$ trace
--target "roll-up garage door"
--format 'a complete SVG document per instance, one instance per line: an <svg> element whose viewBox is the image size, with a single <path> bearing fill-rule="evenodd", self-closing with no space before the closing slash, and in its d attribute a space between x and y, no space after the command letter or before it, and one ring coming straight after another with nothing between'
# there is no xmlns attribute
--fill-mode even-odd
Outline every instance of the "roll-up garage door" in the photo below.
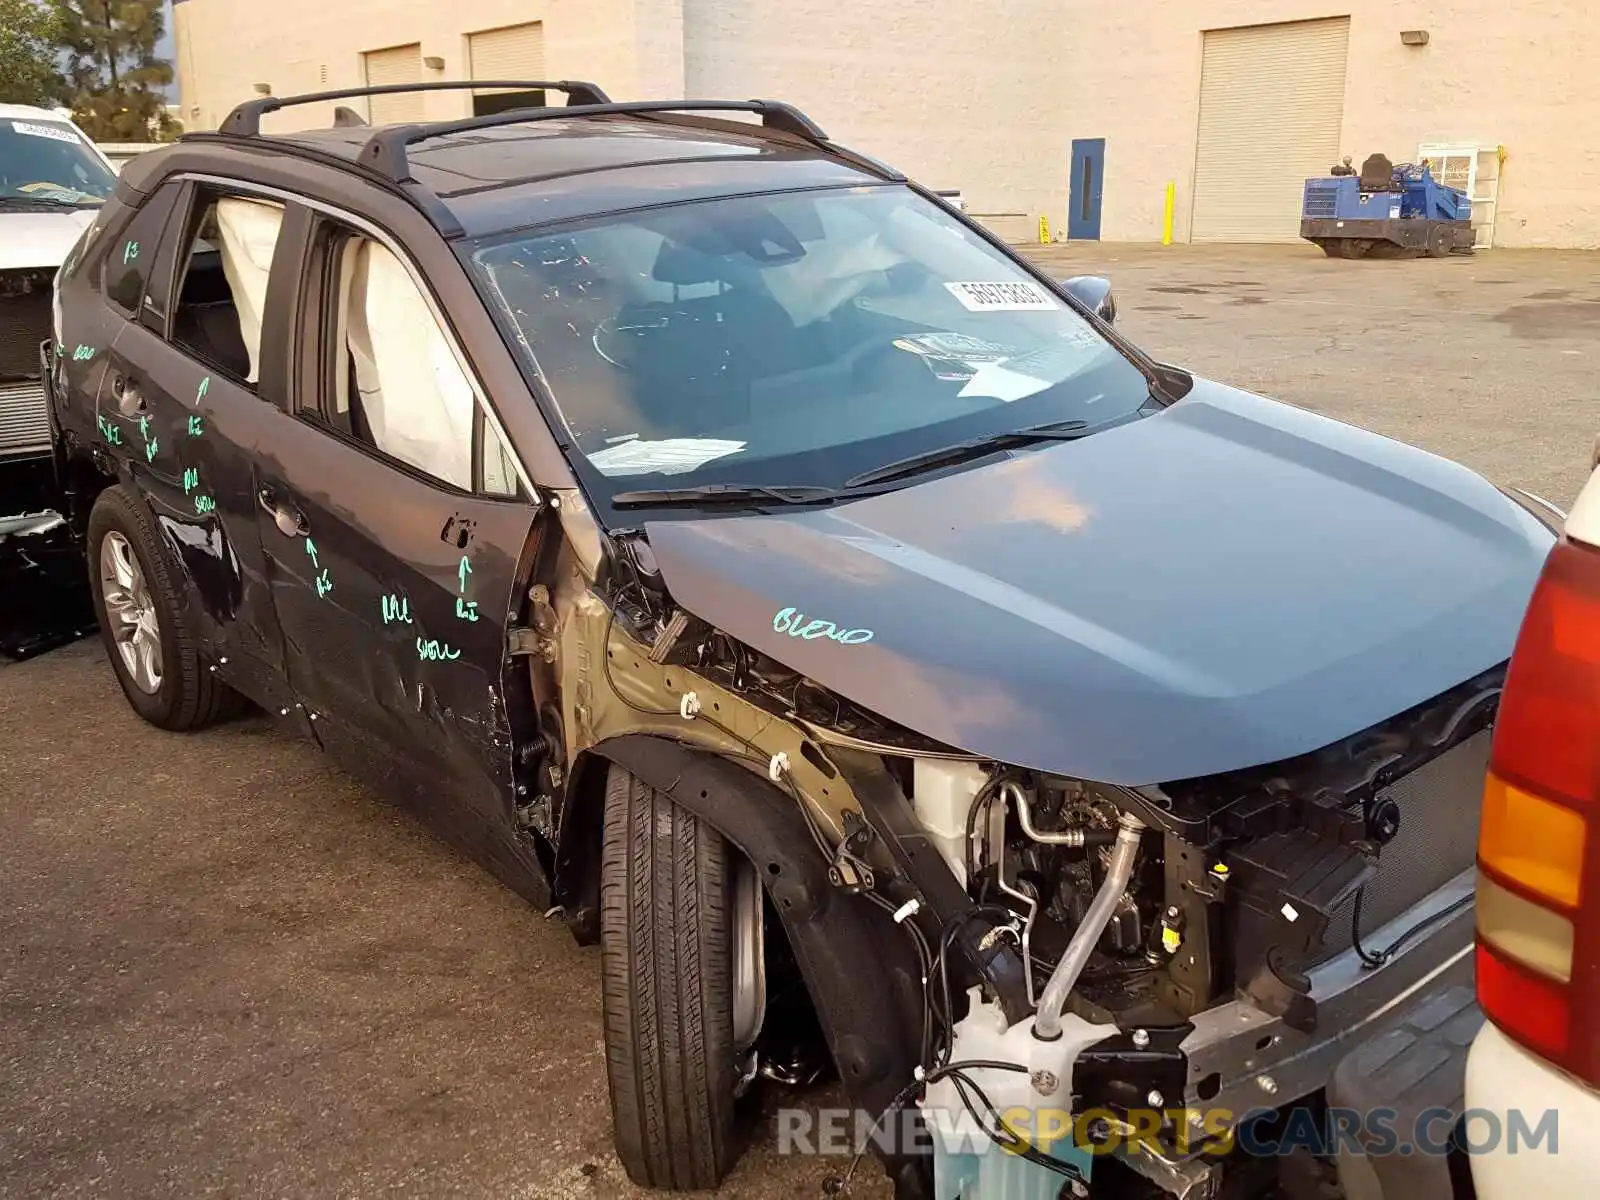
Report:
<svg viewBox="0 0 1600 1200"><path fill-rule="evenodd" d="M420 83L422 78L421 47L418 43L364 53L366 79L369 86ZM418 122L424 118L423 92L411 92L368 97L370 120L375 125Z"/></svg>
<svg viewBox="0 0 1600 1200"><path fill-rule="evenodd" d="M543 27L540 21L469 34L470 75L473 79L496 80L537 80L545 78ZM473 112L480 115L516 108L543 106L548 100L544 89L524 91L473 92Z"/></svg>
<svg viewBox="0 0 1600 1200"><path fill-rule="evenodd" d="M1297 240L1304 178L1325 174L1339 156L1349 24L1348 17L1205 31L1191 237L1196 242L1289 242Z"/></svg>
<svg viewBox="0 0 1600 1200"><path fill-rule="evenodd" d="M532 22L521 25L469 34L471 77L475 79L519 80L538 80L545 77L543 28L541 22Z"/></svg>

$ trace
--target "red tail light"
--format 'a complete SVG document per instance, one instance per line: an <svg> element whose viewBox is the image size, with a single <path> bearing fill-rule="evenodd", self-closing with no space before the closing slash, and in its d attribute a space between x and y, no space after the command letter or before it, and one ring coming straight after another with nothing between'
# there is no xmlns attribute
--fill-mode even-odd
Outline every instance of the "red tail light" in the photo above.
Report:
<svg viewBox="0 0 1600 1200"><path fill-rule="evenodd" d="M1478 933L1478 995L1485 1013L1510 1037L1571 1072L1600 1087L1600 781L1600 551L1564 539L1551 553L1524 618L1498 715L1479 842Z"/></svg>

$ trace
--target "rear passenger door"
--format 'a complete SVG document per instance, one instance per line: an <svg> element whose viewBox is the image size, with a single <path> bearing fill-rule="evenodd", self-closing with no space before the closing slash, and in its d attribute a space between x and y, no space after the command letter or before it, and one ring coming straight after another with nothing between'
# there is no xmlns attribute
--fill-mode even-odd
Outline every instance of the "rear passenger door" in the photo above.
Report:
<svg viewBox="0 0 1600 1200"><path fill-rule="evenodd" d="M246 696L281 713L294 708L283 674L282 638L264 579L250 450L268 406L262 396L283 392L283 354L272 352L284 333L264 334L261 318L284 207L276 202L232 197L258 216L249 242L236 239L226 261L216 213L231 197L209 185L177 181L164 184L106 251L103 282L107 306L122 317L98 395L98 432L119 461L121 480L147 504L177 563L208 665Z"/></svg>
<svg viewBox="0 0 1600 1200"><path fill-rule="evenodd" d="M507 627L537 548L530 536L538 513L487 420L465 360L406 262L370 231L312 212L297 252L300 287L292 361L296 364L292 403L257 444L256 508L274 601L285 639L288 676L327 750L398 798L434 815L446 832L492 860L525 854L515 830L513 767L502 668L507 659Z"/></svg>

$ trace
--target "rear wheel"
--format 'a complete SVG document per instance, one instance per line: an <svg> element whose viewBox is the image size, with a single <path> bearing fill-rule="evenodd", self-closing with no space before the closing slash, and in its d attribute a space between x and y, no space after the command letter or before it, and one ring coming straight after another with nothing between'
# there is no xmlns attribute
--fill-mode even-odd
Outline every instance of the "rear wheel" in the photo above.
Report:
<svg viewBox="0 0 1600 1200"><path fill-rule="evenodd" d="M166 730L183 731L201 728L239 710L242 699L218 679L202 661L175 584L176 571L144 508L119 485L102 491L90 513L87 535L90 582L103 641L119 682L131 706L147 721Z"/></svg>
<svg viewBox="0 0 1600 1200"><path fill-rule="evenodd" d="M757 974L748 962L741 871L749 868L719 833L616 764L608 777L601 865L601 957L606 1053L617 1153L631 1180L646 1187L708 1190L717 1186L737 1157L735 1108L740 1085L748 1079L738 1039L755 1040L763 998L749 994ZM759 915L760 883L753 892Z"/></svg>
<svg viewBox="0 0 1600 1200"><path fill-rule="evenodd" d="M1426 246L1426 251L1429 257L1436 258L1444 258L1449 256L1452 250L1451 232L1443 226L1436 226L1429 230Z"/></svg>

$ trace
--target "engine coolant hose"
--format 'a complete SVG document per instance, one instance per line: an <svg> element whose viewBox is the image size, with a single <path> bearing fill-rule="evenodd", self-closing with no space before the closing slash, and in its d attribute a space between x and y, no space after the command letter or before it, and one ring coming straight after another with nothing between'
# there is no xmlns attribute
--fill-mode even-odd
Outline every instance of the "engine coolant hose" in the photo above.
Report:
<svg viewBox="0 0 1600 1200"><path fill-rule="evenodd" d="M1034 1037L1052 1041L1061 1036L1061 1016L1066 1002L1093 950L1101 938L1119 900L1127 888L1145 824L1131 813L1122 813L1106 876L1083 920L1047 983L1040 999L1035 1019Z"/></svg>

